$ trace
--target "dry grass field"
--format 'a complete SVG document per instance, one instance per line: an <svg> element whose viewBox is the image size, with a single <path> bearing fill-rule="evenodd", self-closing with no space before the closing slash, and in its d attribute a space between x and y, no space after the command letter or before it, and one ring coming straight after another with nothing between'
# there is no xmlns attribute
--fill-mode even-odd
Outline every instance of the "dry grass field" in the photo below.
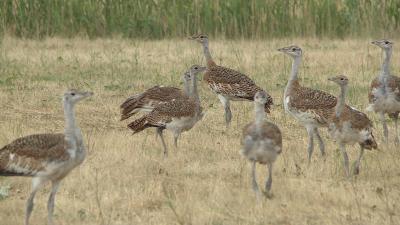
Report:
<svg viewBox="0 0 400 225"><path fill-rule="evenodd" d="M380 71L381 51L368 40L325 40L311 39L242 41L210 40L211 51L217 63L246 73L273 96L276 104L269 118L282 129L284 140L284 148L274 167L272 190L274 197L257 205L250 181L250 164L239 155L241 128L253 118L253 104L248 102L232 102L233 119L231 128L225 129L222 106L204 83L200 83L201 102L206 111L205 118L190 131L182 135L178 150L173 147L172 135L167 132L166 138L170 153L169 159L163 160L161 144L156 138L155 130L150 129L133 136L126 126L127 122L119 122L119 105L126 97L157 84L181 86L181 75L190 65L204 63L201 46L188 40L143 41L118 39L47 39L43 41L21 40L6 37L1 43L0 68L0 147L18 137L34 133L63 131L62 93L69 87L95 91L95 96L77 106L77 117L86 141L89 157L63 181L56 200L55 219L57 224L119 225L138 224L280 224L285 225L400 224L400 149L393 145L393 123L389 122L391 145L383 145L382 129L375 114L369 114L375 125L374 131L380 145L379 151L366 151L359 176L350 182L345 179L341 155L333 141L329 140L326 130L322 131L327 147L327 157L325 162L316 147L311 164L307 166L305 129L283 110L282 95L290 70L291 60L275 49L295 43L302 47L305 53L300 75L302 84L338 94L338 86L326 80L331 75L346 74L350 79L348 102L363 111L367 105L367 93L370 80ZM30 178L0 178L0 187L10 192L0 200L0 225L23 224L25 203L31 187ZM37 196L31 220L32 224L45 224L47 213L46 205L49 192L48 184ZM394 74L400 74L400 46L395 46L392 70ZM350 158L353 162L358 154L358 146L347 147ZM266 179L267 169L260 166L258 174L261 183Z"/></svg>

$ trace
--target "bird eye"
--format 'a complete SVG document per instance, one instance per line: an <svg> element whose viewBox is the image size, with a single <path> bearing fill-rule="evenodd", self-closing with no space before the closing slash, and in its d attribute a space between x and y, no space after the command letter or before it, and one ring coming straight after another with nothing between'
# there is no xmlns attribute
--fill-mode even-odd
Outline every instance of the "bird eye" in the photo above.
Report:
<svg viewBox="0 0 400 225"><path fill-rule="evenodd" d="M296 52L296 48L292 48L293 53L295 50Z"/></svg>
<svg viewBox="0 0 400 225"><path fill-rule="evenodd" d="M194 67L195 70L199 69L197 68L199 67Z"/></svg>
<svg viewBox="0 0 400 225"><path fill-rule="evenodd" d="M200 38L204 38L203 34L202 36L201 34Z"/></svg>
<svg viewBox="0 0 400 225"><path fill-rule="evenodd" d="M389 42L387 41L383 42L386 44L389 44Z"/></svg>
<svg viewBox="0 0 400 225"><path fill-rule="evenodd" d="M72 96L75 96L75 93L71 93Z"/></svg>
<svg viewBox="0 0 400 225"><path fill-rule="evenodd" d="M344 80L344 78L340 78L340 80Z"/></svg>

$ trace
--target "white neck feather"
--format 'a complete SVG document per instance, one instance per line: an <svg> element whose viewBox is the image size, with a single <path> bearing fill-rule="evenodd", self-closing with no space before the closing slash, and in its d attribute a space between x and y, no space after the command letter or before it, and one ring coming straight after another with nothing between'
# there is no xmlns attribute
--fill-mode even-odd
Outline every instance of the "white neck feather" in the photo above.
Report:
<svg viewBox="0 0 400 225"><path fill-rule="evenodd" d="M192 74L191 73L192 80L191 78L191 83L188 90L189 90L189 92L188 96L193 99L195 100L196 104L196 112L199 112L200 110L200 100L197 88L197 80L196 76L192 76Z"/></svg>
<svg viewBox="0 0 400 225"><path fill-rule="evenodd" d="M65 132L66 140L71 142L70 144L75 147L75 150L79 150L79 146L82 145L82 135L80 130L76 123L75 117L74 106L74 105L64 100L64 107L65 127Z"/></svg>
<svg viewBox="0 0 400 225"><path fill-rule="evenodd" d="M301 60L301 56L296 56L298 57L294 57L294 59L292 63L292 67L290 77L288 81L287 85L285 89L285 93L289 87L293 85L294 82L298 80L298 71L300 66Z"/></svg>
<svg viewBox="0 0 400 225"><path fill-rule="evenodd" d="M190 85L191 85L185 77L184 79L184 94L188 96L190 96L190 91L191 93L190 89Z"/></svg>
<svg viewBox="0 0 400 225"><path fill-rule="evenodd" d="M383 84L382 88L383 93L386 93L387 88L388 84L388 80L387 80L390 74L390 61L392 53L392 49L390 48L384 50L384 58L381 70L381 73L379 78L381 83Z"/></svg>
<svg viewBox="0 0 400 225"><path fill-rule="evenodd" d="M345 105L345 98L347 89L347 85L340 85L340 93L338 97L337 103L335 109L335 114L337 118L340 117L343 111L343 109Z"/></svg>
<svg viewBox="0 0 400 225"><path fill-rule="evenodd" d="M261 134L262 129L265 116L265 114L264 105L257 102L255 102L255 121L256 129L258 134Z"/></svg>
<svg viewBox="0 0 400 225"><path fill-rule="evenodd" d="M203 47L204 57L205 55L206 62L213 61L212 57L210 53L209 48L208 41L204 41L206 42L202 43Z"/></svg>
<svg viewBox="0 0 400 225"><path fill-rule="evenodd" d="M381 76L386 76L390 75L390 61L392 53L392 49L390 47L389 49L385 49L384 52L384 58L381 70Z"/></svg>

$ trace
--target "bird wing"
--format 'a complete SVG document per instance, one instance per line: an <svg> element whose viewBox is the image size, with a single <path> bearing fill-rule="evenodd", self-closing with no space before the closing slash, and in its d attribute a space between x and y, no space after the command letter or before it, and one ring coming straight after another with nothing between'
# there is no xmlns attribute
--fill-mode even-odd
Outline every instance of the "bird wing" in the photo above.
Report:
<svg viewBox="0 0 400 225"><path fill-rule="evenodd" d="M390 75L388 81L388 86L396 95L396 100L399 101L400 101L400 79L399 77ZM376 89L377 89L382 85L379 79L379 77L376 77L371 83L369 93L368 92L369 103L374 103L377 99L373 92L375 88Z"/></svg>
<svg viewBox="0 0 400 225"><path fill-rule="evenodd" d="M67 160L69 159L69 155L67 151L68 147L68 143L65 140L64 134L36 134L19 138L0 149L0 175L8 175L31 176L44 169L45 164L52 161Z"/></svg>
<svg viewBox="0 0 400 225"><path fill-rule="evenodd" d="M358 130L369 129L373 127L373 125L371 121L367 116L366 114L354 108L347 105L346 105L340 117L340 121L350 121L351 123L351 127ZM339 127L343 127L341 123Z"/></svg>
<svg viewBox="0 0 400 225"><path fill-rule="evenodd" d="M184 117L195 116L196 110L196 102L191 99L188 98L184 99L176 99L169 102L160 103L148 114L134 121L127 126L135 132L133 133L137 133L149 127L160 127L165 128L167 124L171 122L174 119L178 119Z"/></svg>
<svg viewBox="0 0 400 225"><path fill-rule="evenodd" d="M226 67L218 66L213 67L209 68L204 77L204 79L215 93L220 94L231 97L240 99L253 100L255 95L258 91L262 91L262 89L256 85L254 81L244 74ZM269 106L273 104L273 101L271 96L267 94L268 98L266 105L266 109L269 109Z"/></svg>
<svg viewBox="0 0 400 225"><path fill-rule="evenodd" d="M189 99L176 99L178 100L173 100L169 102L162 103L156 106L154 110L150 113L148 114L147 118L149 123L155 125L160 125L164 126L175 118L178 118L194 116L196 112L195 113L196 104L193 100Z"/></svg>
<svg viewBox="0 0 400 225"><path fill-rule="evenodd" d="M305 87L299 87L299 89L291 92L289 106L299 111L306 112L313 114L318 122L325 124L328 118L330 118L333 111L336 105L337 101L336 97L326 92Z"/></svg>
<svg viewBox="0 0 400 225"><path fill-rule="evenodd" d="M137 112L132 112L136 109L143 108L154 108L158 104L162 102L166 102L178 98L185 97L181 89L173 87L165 87L155 86L151 88L140 94L133 95L126 100L120 105L121 111L121 120L124 120L135 114Z"/></svg>
<svg viewBox="0 0 400 225"><path fill-rule="evenodd" d="M267 140L272 141L274 145L278 146L280 150L279 154L282 148L282 134L280 130L275 124L265 121L262 128L261 133L257 133L256 126L254 122L252 122L248 124L243 128L242 137L243 137L242 142L243 147L244 145L244 151L243 153L245 154L252 149L256 141L260 141Z"/></svg>

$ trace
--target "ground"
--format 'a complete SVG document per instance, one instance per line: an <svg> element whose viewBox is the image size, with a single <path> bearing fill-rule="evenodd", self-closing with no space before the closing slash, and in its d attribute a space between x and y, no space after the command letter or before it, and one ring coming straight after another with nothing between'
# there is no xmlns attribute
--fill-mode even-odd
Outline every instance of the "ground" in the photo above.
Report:
<svg viewBox="0 0 400 225"><path fill-rule="evenodd" d="M107 224L114 225L137 224L258 224L306 225L361 224L400 224L400 159L399 148L393 145L394 124L389 122L391 143L387 146L383 144L382 129L375 114L368 113L375 126L374 131L380 150L366 151L359 176L351 181L345 179L341 156L336 143L328 139L326 130L321 131L326 142L327 158L323 159L316 148L310 165L307 164L306 145L307 141L305 129L283 111L282 96L290 71L291 60L275 49L295 43L303 48L304 58L300 71L301 84L338 94L338 86L326 80L329 76L344 74L350 78L348 102L362 111L366 108L369 82L378 74L381 63L381 51L368 40L329 40L307 39L258 40L252 41L210 40L210 50L217 64L236 69L248 75L273 96L275 105L268 119L280 127L283 134L283 152L277 160L273 171L272 198L258 203L251 189L250 164L239 154L241 130L244 125L253 119L253 104L249 102L232 102L233 119L231 128L225 129L222 105L204 83L200 82L201 101L206 113L204 119L180 138L178 150L174 148L172 135L167 132L166 139L171 155L163 161L161 144L152 128L133 136L126 127L127 121L119 122L119 106L128 96L142 91L156 84L182 86L182 74L193 64L204 64L201 46L197 43L184 39L153 41L128 40L116 38L95 40L50 38L42 41L22 40L6 37L1 43L0 70L0 147L18 137L35 133L63 131L62 93L70 87L93 91L95 95L77 106L77 120L81 126L88 152L87 160L63 181L56 199L55 224ZM9 192L0 201L0 216L2 225L22 224L26 200L32 185L29 178L0 177L0 187ZM31 220L32 224L45 224L47 213L46 205L49 192L48 185L37 196ZM395 46L392 70L394 74L400 74L400 49ZM266 167L258 166L258 177L262 187L267 175ZM351 161L355 160L359 150L358 146L347 147Z"/></svg>

